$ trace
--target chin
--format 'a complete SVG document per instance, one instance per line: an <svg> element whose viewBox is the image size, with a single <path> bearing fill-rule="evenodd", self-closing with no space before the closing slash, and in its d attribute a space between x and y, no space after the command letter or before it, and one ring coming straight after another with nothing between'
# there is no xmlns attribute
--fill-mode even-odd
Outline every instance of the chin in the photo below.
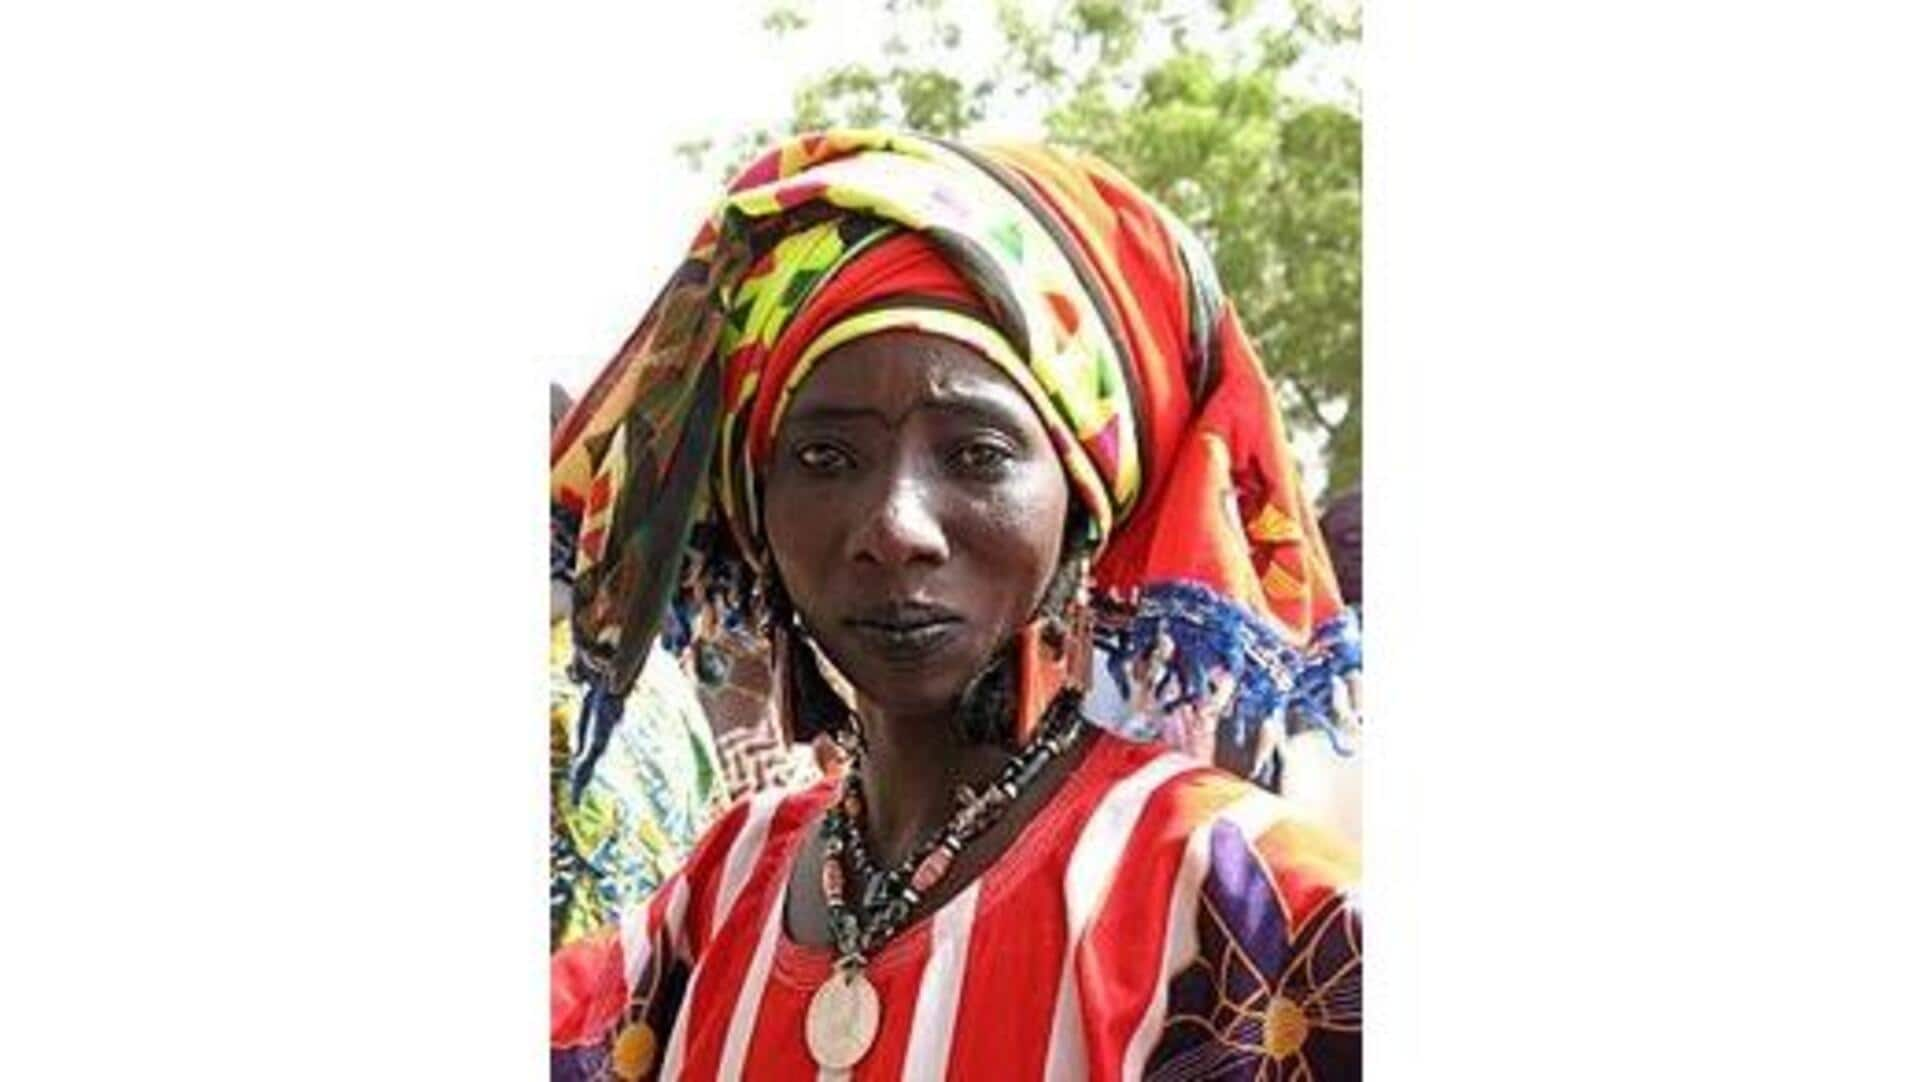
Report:
<svg viewBox="0 0 1920 1082"><path fill-rule="evenodd" d="M855 679L855 686L866 699L890 714L913 715L951 709L956 706L971 677L947 673L916 673L883 671L863 675L865 679Z"/></svg>
<svg viewBox="0 0 1920 1082"><path fill-rule="evenodd" d="M862 697L890 715L921 715L955 708L970 682L988 664L986 659L926 659L918 664L856 652L831 649L827 650L835 665Z"/></svg>

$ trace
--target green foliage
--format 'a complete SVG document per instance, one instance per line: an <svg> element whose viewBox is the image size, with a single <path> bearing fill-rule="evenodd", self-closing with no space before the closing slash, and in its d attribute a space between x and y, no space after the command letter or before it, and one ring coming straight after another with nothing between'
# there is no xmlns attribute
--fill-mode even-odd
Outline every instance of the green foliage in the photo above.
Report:
<svg viewBox="0 0 1920 1082"><path fill-rule="evenodd" d="M761 26L776 36L785 36L805 29L809 22L802 11L790 4L778 3L771 6L763 18Z"/></svg>
<svg viewBox="0 0 1920 1082"><path fill-rule="evenodd" d="M1307 88L1316 63L1359 39L1358 8L1301 0L1284 5L1256 0L1066 0L1043 14L1019 0L998 0L987 51L994 65L981 73L955 70L966 28L943 0L888 0L886 42L872 61L834 65L796 91L788 132L841 124L900 126L934 135L963 136L987 120L1039 109L1049 140L1093 152L1111 162L1188 222L1213 251L1223 282L1275 380L1296 443L1326 463L1328 492L1357 483L1361 472L1361 120L1356 93ZM764 131L736 140L728 157L736 167L775 137ZM795 33L806 21L790 2L767 21L775 34ZM698 168L711 144L681 151Z"/></svg>

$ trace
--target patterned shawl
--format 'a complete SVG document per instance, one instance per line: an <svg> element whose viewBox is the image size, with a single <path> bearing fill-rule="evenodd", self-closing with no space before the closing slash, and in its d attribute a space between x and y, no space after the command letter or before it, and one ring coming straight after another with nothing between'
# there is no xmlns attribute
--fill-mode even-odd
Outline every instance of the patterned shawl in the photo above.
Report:
<svg viewBox="0 0 1920 1082"><path fill-rule="evenodd" d="M1358 648L1265 376L1203 250L1181 223L1110 167L1084 155L1035 146L971 146L877 130L843 130L799 137L770 151L735 179L650 312L556 432L552 449L553 575L574 585L575 676L588 686L576 772L589 771L656 636L677 649L701 626L739 626L754 609L767 559L758 506L765 456L782 410L811 364L829 349L861 335L907 327L960 340L993 362L1023 390L1047 427L1094 533L1099 644L1122 694L1244 739L1250 729L1277 725L1287 710L1325 722L1333 708L1332 683L1358 669Z"/></svg>

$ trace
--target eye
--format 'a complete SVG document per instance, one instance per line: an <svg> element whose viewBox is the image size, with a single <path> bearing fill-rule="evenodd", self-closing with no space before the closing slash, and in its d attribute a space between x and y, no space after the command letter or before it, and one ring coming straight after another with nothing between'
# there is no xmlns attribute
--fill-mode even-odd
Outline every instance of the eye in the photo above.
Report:
<svg viewBox="0 0 1920 1082"><path fill-rule="evenodd" d="M807 471L818 474L829 475L844 472L852 467L853 461L850 455L842 449L830 443L815 442L799 445L794 449L793 458Z"/></svg>
<svg viewBox="0 0 1920 1082"><path fill-rule="evenodd" d="M851 465L851 458L841 449L829 443L810 443L798 446L794 453L796 460L805 468L813 472L828 473L843 470Z"/></svg>
<svg viewBox="0 0 1920 1082"><path fill-rule="evenodd" d="M986 440L976 440L962 446L953 453L952 464L961 472L969 475L986 478L998 477L1004 472L1014 457L1011 451L998 443Z"/></svg>

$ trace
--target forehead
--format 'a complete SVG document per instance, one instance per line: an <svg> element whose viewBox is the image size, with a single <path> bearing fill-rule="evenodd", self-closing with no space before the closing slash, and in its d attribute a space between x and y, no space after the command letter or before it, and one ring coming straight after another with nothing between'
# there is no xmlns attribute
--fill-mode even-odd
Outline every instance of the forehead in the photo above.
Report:
<svg viewBox="0 0 1920 1082"><path fill-rule="evenodd" d="M822 408L838 410L871 409L892 417L927 402L977 402L1019 412L1039 421L1012 379L972 349L949 338L913 331L889 331L853 340L822 355L797 388L789 405L789 419L797 419Z"/></svg>

